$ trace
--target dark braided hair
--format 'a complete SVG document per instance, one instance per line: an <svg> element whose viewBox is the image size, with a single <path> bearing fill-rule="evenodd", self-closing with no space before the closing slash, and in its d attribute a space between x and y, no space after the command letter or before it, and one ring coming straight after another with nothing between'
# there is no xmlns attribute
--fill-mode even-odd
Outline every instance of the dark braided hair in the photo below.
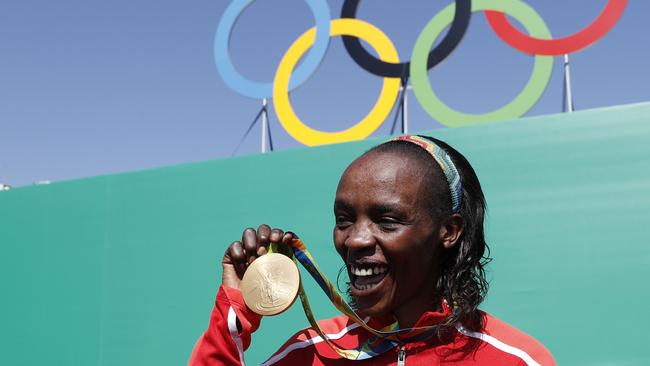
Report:
<svg viewBox="0 0 650 366"><path fill-rule="evenodd" d="M438 325L438 334L440 335L453 328L460 322L466 328L477 331L482 327L483 318L478 307L487 294L488 286L484 267L491 260L489 248L484 237L484 220L486 204L478 177L468 161L462 154L441 140L426 136L420 136L433 142L447 152L459 172L462 188L462 203L458 213L463 218L464 224L462 233L454 246L444 252L440 262L440 275L436 283L435 294L444 298L452 308L452 314L446 321ZM404 141L390 141L370 149L364 154L375 153L395 153L414 160L416 169L420 169L426 185L430 188L423 199L428 202L433 217L438 220L452 215L451 194L445 177L435 160L422 148L412 143Z"/></svg>

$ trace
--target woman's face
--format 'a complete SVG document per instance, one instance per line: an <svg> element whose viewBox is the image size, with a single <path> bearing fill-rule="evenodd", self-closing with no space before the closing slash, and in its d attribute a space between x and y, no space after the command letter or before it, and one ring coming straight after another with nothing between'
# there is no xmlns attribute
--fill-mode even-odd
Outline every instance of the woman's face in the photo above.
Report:
<svg viewBox="0 0 650 366"><path fill-rule="evenodd" d="M393 153L371 152L352 163L343 175L338 186L334 207L336 222L334 229L334 244L347 266L351 290L360 311L365 315L381 316L391 312L399 316L399 312L420 311L431 306L435 281L438 275L438 260L441 249L440 226L431 216L429 207L421 198L428 196L421 176L410 161Z"/></svg>

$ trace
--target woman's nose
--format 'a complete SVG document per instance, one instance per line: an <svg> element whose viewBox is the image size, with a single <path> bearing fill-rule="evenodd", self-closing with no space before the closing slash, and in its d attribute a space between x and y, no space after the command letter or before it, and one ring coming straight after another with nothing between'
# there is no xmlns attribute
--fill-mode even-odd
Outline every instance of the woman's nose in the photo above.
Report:
<svg viewBox="0 0 650 366"><path fill-rule="evenodd" d="M376 240L370 225L366 223L358 223L352 226L351 231L344 244L349 248L354 249L360 249L368 247L374 247L376 244Z"/></svg>

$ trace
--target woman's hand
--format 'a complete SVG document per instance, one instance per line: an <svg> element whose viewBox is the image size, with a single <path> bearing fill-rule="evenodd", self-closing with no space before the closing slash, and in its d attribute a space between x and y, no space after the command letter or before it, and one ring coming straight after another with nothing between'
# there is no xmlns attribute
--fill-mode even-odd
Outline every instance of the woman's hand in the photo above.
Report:
<svg viewBox="0 0 650 366"><path fill-rule="evenodd" d="M241 241L234 241L227 249L222 260L222 285L233 288L239 289L241 280L247 268L254 260L268 252L268 247L271 243L278 244L282 243L289 244L297 236L291 232L285 232L279 229L271 229L266 223L259 226L257 231L251 227L244 230Z"/></svg>

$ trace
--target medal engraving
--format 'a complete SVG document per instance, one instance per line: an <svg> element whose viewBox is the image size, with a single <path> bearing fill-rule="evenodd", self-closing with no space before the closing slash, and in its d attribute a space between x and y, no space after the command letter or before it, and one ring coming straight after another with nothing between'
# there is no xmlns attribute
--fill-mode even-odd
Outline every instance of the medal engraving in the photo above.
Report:
<svg viewBox="0 0 650 366"><path fill-rule="evenodd" d="M241 289L246 305L253 311L258 314L267 316L279 314L289 308L293 303L296 298L299 289L300 279L299 271L293 261L284 255L276 253L270 253L257 259L249 266L244 275L241 284Z"/></svg>

